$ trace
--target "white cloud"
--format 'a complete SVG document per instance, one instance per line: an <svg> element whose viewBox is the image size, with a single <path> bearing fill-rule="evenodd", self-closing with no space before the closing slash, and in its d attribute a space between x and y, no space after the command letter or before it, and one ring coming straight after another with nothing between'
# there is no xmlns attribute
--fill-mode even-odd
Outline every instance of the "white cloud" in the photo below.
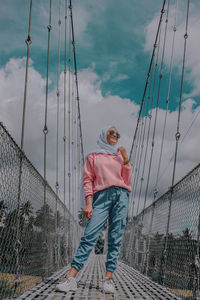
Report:
<svg viewBox="0 0 200 300"><path fill-rule="evenodd" d="M118 81L125 80L129 78L126 74L118 74L116 78L115 77L114 81Z"/></svg>
<svg viewBox="0 0 200 300"><path fill-rule="evenodd" d="M139 106L127 99L123 99L116 95L107 94L103 96L101 90L101 80L95 72L91 69L85 69L78 73L81 110L82 124L85 154L97 147L96 141L101 129L108 124L115 125L118 129L122 136L119 142L120 145L124 145L129 153L135 128ZM20 144L21 122L24 87L25 63L25 58L20 59L11 59L4 67L0 69L0 91L1 99L0 108L0 119L5 125L14 137L18 144ZM25 151L28 157L43 175L43 138L45 91L45 80L31 65L29 75L25 137ZM196 138L199 133L200 119L198 116L198 108L194 108L194 100L188 99L184 104L182 113L180 130L182 139L187 131L192 121L196 118L195 122L182 143L180 141L177 164L176 177L176 181L184 175L199 162L199 156L200 140ZM174 152L176 127L177 121L177 112L169 112L166 130L160 176L158 185L159 191L159 195L166 191L171 184L172 166L170 159ZM49 92L48 117L48 125L49 133L47 137L47 175L48 180L53 188L55 184L56 133L56 89ZM162 136L163 121L165 114L165 110L159 109L156 133L155 145L149 190L148 195L148 203L150 203L152 198L152 191L155 181L157 170L157 162L159 155ZM60 142L59 177L62 187L63 163L63 88L61 86L60 102ZM149 151L146 167L145 176L147 176L150 152ZM142 194L142 199L144 198L145 190L145 180L144 182ZM60 77L60 83L62 86L63 80L63 72ZM155 109L152 114L155 116ZM153 126L151 126L151 135L152 131Z"/></svg>
<svg viewBox="0 0 200 300"><path fill-rule="evenodd" d="M184 94L185 98L190 97L196 96L200 94L199 80L200 76L200 67L199 44L200 12L199 14L198 4L194 5L191 4L189 14L188 35L186 51L186 58L185 67L187 72L185 72L185 79L192 85L193 89L190 94ZM173 62L173 66L177 66L180 74L182 67L183 52L184 42L184 37L186 26L186 7L187 1L184 1L179 4L177 11L175 42ZM170 5L169 18L165 54L164 61L169 67L171 56L172 41L173 35L173 31L175 12L175 5ZM156 15L152 20L146 27L146 36L145 51L152 51L160 15ZM161 45L163 45L163 41L165 24L165 20L166 16L164 14L162 25L162 32ZM162 46L160 52L160 54L162 50ZM160 55L161 60L161 54Z"/></svg>

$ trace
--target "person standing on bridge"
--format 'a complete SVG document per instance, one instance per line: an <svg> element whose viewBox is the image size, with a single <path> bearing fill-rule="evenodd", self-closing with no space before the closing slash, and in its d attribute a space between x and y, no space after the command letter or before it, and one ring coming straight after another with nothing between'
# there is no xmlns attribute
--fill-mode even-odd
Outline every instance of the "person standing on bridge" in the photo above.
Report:
<svg viewBox="0 0 200 300"><path fill-rule="evenodd" d="M98 239L98 237L108 218L109 221L108 236L108 250L106 262L106 270L105 279L103 285L104 291L108 293L115 293L114 284L112 279L112 275L116 268L122 240L122 237L128 213L129 201L129 193L131 192L132 170L125 147L115 147L121 135L114 126L107 126L101 133L97 142L100 148L88 154L85 163L83 177L83 181L84 193L86 204L84 208L84 214L89 219L85 228L84 235L81 239L80 244L74 256L71 264L71 268L68 274L68 279L64 282L57 285L56 290L64 292L73 291L77 291L77 284L75 278L77 274L82 268Z"/></svg>

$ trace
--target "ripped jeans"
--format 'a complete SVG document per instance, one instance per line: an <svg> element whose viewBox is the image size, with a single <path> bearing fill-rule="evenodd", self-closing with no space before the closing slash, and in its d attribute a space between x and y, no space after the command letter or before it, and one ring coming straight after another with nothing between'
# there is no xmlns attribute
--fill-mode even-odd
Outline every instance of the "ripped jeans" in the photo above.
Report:
<svg viewBox="0 0 200 300"><path fill-rule="evenodd" d="M106 270L109 271L114 272L117 266L117 262L120 250L124 228L126 224L126 218L128 214L129 200L129 192L125 189L117 186L113 186L108 188L101 191L97 192L93 195L93 212L92 217L88 221L84 233L84 235L81 239L80 244L73 258L71 265L73 267L80 271L87 260L91 251L96 244L101 230L108 219L109 220L108 237L108 250L106 262Z"/></svg>

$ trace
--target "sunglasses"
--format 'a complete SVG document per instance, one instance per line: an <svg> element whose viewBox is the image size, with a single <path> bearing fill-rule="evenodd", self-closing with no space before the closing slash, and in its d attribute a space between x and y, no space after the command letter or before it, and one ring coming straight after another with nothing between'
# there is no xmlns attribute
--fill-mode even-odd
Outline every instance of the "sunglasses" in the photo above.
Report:
<svg viewBox="0 0 200 300"><path fill-rule="evenodd" d="M119 133L114 131L115 130L111 130L110 129L109 134L112 135L116 134L116 136L119 140L120 137L120 134Z"/></svg>

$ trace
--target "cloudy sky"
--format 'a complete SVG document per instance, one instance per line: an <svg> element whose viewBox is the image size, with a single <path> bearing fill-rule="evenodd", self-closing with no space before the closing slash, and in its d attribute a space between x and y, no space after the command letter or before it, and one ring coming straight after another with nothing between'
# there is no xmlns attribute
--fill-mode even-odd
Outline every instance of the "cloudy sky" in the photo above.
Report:
<svg viewBox="0 0 200 300"><path fill-rule="evenodd" d="M118 144L125 146L129 153L134 133L139 109L143 93L161 8L163 1L159 0L122 1L116 0L73 0L74 25L82 122L85 154L96 147L96 140L101 129L108 124L115 124L122 136ZM18 1L8 0L0 3L1 16L0 21L1 48L0 55L0 119L18 143L20 142L26 55L26 42L28 27L29 1L21 0L19 10ZM163 68L163 76L160 94L157 124L155 135L155 146L152 164L151 178L147 195L147 204L152 202L152 193L156 180L165 113L169 80L170 62L172 51L173 27L176 19L176 29L171 80L171 86L164 147L158 184L159 195L166 191L171 184L177 115L179 98L185 27L187 0L170 0L170 7ZM42 175L43 173L43 138L46 73L47 47L47 27L49 20L49 0L44 0L33 1L30 59L26 124L25 135L25 152ZM192 0L190 8L187 47L183 93L183 100L180 130L181 134L176 173L176 182L199 163L199 133L200 119L199 115L200 73L199 39L200 17L200 3L196 0ZM52 26L50 50L48 125L49 131L48 137L47 172L47 178L53 189L55 185L56 147L56 93L57 81L59 0L53 0L52 15ZM61 0L61 62L59 78L60 87L61 117L63 114L63 81L64 59L64 0ZM62 144L63 132L63 121L60 120L60 141L59 174L62 187L63 161ZM166 15L165 10L160 37L160 53L158 53L158 71L161 64ZM142 169L138 176L138 184L135 190L135 197L136 207ZM145 169L146 179L148 170L151 146L149 146ZM145 179L143 185L140 207L141 209L145 193ZM155 118L155 101L153 102L152 125ZM150 144L152 140L153 124L150 128Z"/></svg>

